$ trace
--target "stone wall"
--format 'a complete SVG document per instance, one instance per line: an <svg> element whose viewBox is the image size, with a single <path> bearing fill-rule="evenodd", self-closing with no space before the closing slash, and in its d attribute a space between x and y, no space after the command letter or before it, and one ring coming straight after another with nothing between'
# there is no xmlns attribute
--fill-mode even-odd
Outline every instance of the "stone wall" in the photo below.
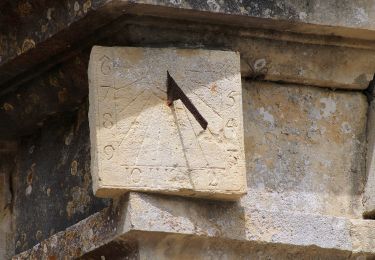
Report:
<svg viewBox="0 0 375 260"><path fill-rule="evenodd" d="M46 122L44 127L39 131L31 136L23 138L20 142L16 159L17 169L13 176L15 184L13 188L14 203L15 247L16 252L22 252L45 239L94 213L108 205L109 201L98 199L93 196L90 169L90 152L87 113L85 102L81 108L74 113L60 115Z"/></svg>
<svg viewBox="0 0 375 260"><path fill-rule="evenodd" d="M307 258L337 259L375 256L374 194L373 147L373 113L372 90L367 88L375 72L374 17L370 1L353 2L301 1L266 1L256 7L257 1L237 1L231 6L212 0L199 4L195 1L151 1L96 1L90 6L91 1L77 1L61 9L51 6L49 13L59 25L40 33L38 21L18 30L18 37L6 38L9 28L0 29L0 42L6 42L6 48L1 49L0 72L2 76L0 96L0 138L8 140L4 149L0 140L0 257L19 254L15 259L58 259L67 257L87 259L105 257L155 258L204 257L235 259L240 258ZM90 166L90 146L88 120L88 91L87 66L92 45L119 46L195 48L238 51L241 56L241 65L245 152L248 193L236 202L214 201L134 192L113 200L96 198L93 194ZM31 37L35 44L19 53L15 49L22 47L29 30L38 32L38 38ZM7 17L0 12L0 22ZM46 9L42 21L48 18ZM28 21L27 14L20 21Z"/></svg>

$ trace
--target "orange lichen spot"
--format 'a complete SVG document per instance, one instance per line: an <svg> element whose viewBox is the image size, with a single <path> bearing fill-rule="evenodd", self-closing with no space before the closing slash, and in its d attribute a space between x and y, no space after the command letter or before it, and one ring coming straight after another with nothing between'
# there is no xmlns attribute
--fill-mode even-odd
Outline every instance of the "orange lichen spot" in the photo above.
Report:
<svg viewBox="0 0 375 260"><path fill-rule="evenodd" d="M3 105L3 109L6 111L10 111L14 110L14 108L12 104L8 103L4 103Z"/></svg>
<svg viewBox="0 0 375 260"><path fill-rule="evenodd" d="M92 5L91 0L86 0L84 4L83 5L83 12L86 13L87 13L87 12L91 7L91 3Z"/></svg>
<svg viewBox="0 0 375 260"><path fill-rule="evenodd" d="M32 12L32 6L29 2L25 1L20 1L22 2L18 3L17 10L18 8L18 12L21 17L25 17L29 16Z"/></svg>
<svg viewBox="0 0 375 260"><path fill-rule="evenodd" d="M35 172L35 168L36 164L34 163L33 163L30 168L27 172L27 184L30 185L32 184L33 178Z"/></svg>
<svg viewBox="0 0 375 260"><path fill-rule="evenodd" d="M78 167L78 162L75 160L74 159L71 163L71 175L75 176L77 175Z"/></svg>
<svg viewBox="0 0 375 260"><path fill-rule="evenodd" d="M35 48L35 44L36 45L34 40L32 39L25 39L22 45L22 53L26 52L33 48Z"/></svg>
<svg viewBox="0 0 375 260"><path fill-rule="evenodd" d="M62 90L58 92L58 97L59 103L64 103L66 101L68 93L66 88L63 88Z"/></svg>

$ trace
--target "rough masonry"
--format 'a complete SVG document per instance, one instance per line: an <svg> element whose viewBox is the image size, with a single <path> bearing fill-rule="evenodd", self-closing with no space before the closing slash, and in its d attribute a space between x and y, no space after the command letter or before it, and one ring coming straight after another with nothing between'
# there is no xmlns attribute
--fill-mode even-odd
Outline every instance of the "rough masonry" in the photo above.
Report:
<svg viewBox="0 0 375 260"><path fill-rule="evenodd" d="M227 1L209 0L166 1L156 0L128 1L74 0L54 1L28 0L5 0L0 3L0 149L0 258L31 259L62 259L66 258L99 259L127 258L132 259L220 258L291 259L372 259L375 255L373 150L374 94L368 87L375 71L375 25L372 1L272 0ZM201 50L236 54L236 87L241 86L242 110L246 184L247 188L233 201L199 199L166 194L145 193L133 190L124 195L105 200L94 195L91 163L93 148L89 136L93 133L89 126L89 55L94 45L111 47L115 46L148 49L186 49L193 54ZM170 73L187 94L177 70ZM163 62L150 63L157 71ZM176 100L173 106L178 109L184 106ZM201 110L199 103L191 97L193 103Z"/></svg>

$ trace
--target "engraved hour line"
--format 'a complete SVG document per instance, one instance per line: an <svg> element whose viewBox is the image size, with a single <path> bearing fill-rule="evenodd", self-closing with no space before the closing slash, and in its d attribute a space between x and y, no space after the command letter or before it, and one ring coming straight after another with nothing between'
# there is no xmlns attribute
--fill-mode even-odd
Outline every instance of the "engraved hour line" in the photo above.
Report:
<svg viewBox="0 0 375 260"><path fill-rule="evenodd" d="M103 101L106 99L110 88L114 88L110 86L98 86L101 88L107 88L107 90L104 97L100 100Z"/></svg>
<svg viewBox="0 0 375 260"><path fill-rule="evenodd" d="M160 131L161 127L162 124L159 124L158 133L158 137L159 137L158 142L157 155L159 159L160 148L160 144L161 140L160 138L161 130ZM166 110L167 107L163 105L160 105L160 109L163 114L163 111L164 113L165 111L168 116L168 114ZM151 95L154 94L155 98L157 98L163 102L164 104L165 100L161 98L154 93L153 93L151 89ZM154 165L150 165L148 166L152 166ZM161 163L163 163L162 161Z"/></svg>
<svg viewBox="0 0 375 260"><path fill-rule="evenodd" d="M155 158L161 158L159 157L160 151L160 147L161 137L160 139L161 135L161 124L159 124L158 129L158 138L157 151L157 155L156 155L157 157ZM160 114L164 113L163 112L164 106L162 105L160 105Z"/></svg>
<svg viewBox="0 0 375 260"><path fill-rule="evenodd" d="M172 105L174 101L179 100L183 101L182 102L188 109L193 115L198 122L205 131L206 131L208 122L206 120L200 113L195 106L182 90L171 76L167 70L167 102L168 106Z"/></svg>
<svg viewBox="0 0 375 260"><path fill-rule="evenodd" d="M170 120L171 117L169 116L172 114L170 114L167 106L162 105L163 111L162 109L163 113L163 117L164 115L166 119L167 117L167 123L169 124L162 124L160 127L163 132L164 130L164 135L168 129L166 126L167 125L171 125L171 123L174 123L173 120ZM162 159L161 161L161 163L163 166L165 157L164 156L160 158ZM165 100L163 100L164 102L162 103L165 103ZM163 149L166 147L162 147Z"/></svg>
<svg viewBox="0 0 375 260"><path fill-rule="evenodd" d="M183 154L186 162L186 165L188 173L189 181L192 188L192 189L196 189L196 188L192 179L192 177L190 173L191 172L191 168L186 154L186 151L182 136L181 132L177 118L176 111L175 112L175 107L172 105L171 107L172 113L174 117L174 121L177 129L179 133L179 136L182 147Z"/></svg>
<svg viewBox="0 0 375 260"><path fill-rule="evenodd" d="M136 95L136 97L129 102L125 107L120 110L122 111L118 111L120 113L121 113L126 109L140 96L148 89L146 89L140 92L140 93ZM115 102L115 106L116 110L117 111L117 102Z"/></svg>
<svg viewBox="0 0 375 260"><path fill-rule="evenodd" d="M203 150L200 143L197 135L194 128L191 120L188 113L187 112L185 107L183 106L184 107L184 111L189 122L191 126L193 132L196 138L196 141L200 149L205 160L207 164L208 166L209 164L209 163Z"/></svg>
<svg viewBox="0 0 375 260"><path fill-rule="evenodd" d="M187 69L186 71L192 72L203 73L201 72L208 73L218 73L216 71L212 70L199 70Z"/></svg>
<svg viewBox="0 0 375 260"><path fill-rule="evenodd" d="M141 147L137 155L135 164L137 164L139 157L142 151L143 151L145 140L147 136L148 130L149 130L151 125L154 125L150 123L150 120L145 120L149 122L147 126L146 131L144 133L144 137L142 141ZM148 117L150 118L151 116L151 119L158 118L154 116L157 110L156 110ZM149 100L150 102L152 98L157 98L158 100L158 97L153 94L151 90L150 100Z"/></svg>
<svg viewBox="0 0 375 260"><path fill-rule="evenodd" d="M153 92L152 93L162 101L163 101L164 104L165 100L165 97L166 91L164 91L160 88L156 86L155 88L149 90Z"/></svg>
<svg viewBox="0 0 375 260"><path fill-rule="evenodd" d="M190 170L191 170L191 168L188 159L187 159L185 146L183 141L181 132L178 121L176 113L175 108L174 106L171 106L171 108L174 119L175 124L179 134L179 137L182 148L183 153L186 164L187 169ZM194 188L194 185L190 177L190 181L193 188Z"/></svg>
<svg viewBox="0 0 375 260"><path fill-rule="evenodd" d="M202 104L203 103L208 107L218 116L222 119L224 118L213 108L209 105L197 94L189 87L187 85L187 87L190 91L192 93L201 100Z"/></svg>
<svg viewBox="0 0 375 260"><path fill-rule="evenodd" d="M144 79L146 77L142 77L138 79L137 79L134 81L130 83L123 86L117 88L115 87L116 90L119 90L130 86L133 85L133 84L138 82Z"/></svg>
<svg viewBox="0 0 375 260"><path fill-rule="evenodd" d="M185 166L164 166L146 165L132 165L120 164L120 166L127 167L135 167L133 168L145 167L154 169L162 169L166 168L170 169L181 168L188 168ZM199 168L191 168L191 170L205 170L209 169L220 170L226 170L226 168L224 167L201 167Z"/></svg>
<svg viewBox="0 0 375 260"><path fill-rule="evenodd" d="M137 164L139 157L140 154L143 148L144 142L144 141L146 137L147 132L151 124L148 124L146 130L144 131L144 135L142 140L141 147L138 152L136 157L135 164ZM152 98L153 94L151 91L150 97L147 102L147 104L149 104ZM150 118L149 116L148 118Z"/></svg>
<svg viewBox="0 0 375 260"><path fill-rule="evenodd" d="M104 75L108 75L110 74L112 69L110 65L109 63L106 67L107 71L107 72L106 74L103 70L103 67L105 63L108 63L112 60L107 56L105 55L103 56L98 60L102 61L100 66L102 74Z"/></svg>
<svg viewBox="0 0 375 260"><path fill-rule="evenodd" d="M124 136L121 140L118 146L120 146L125 139L126 139L133 128L134 124L139 118L141 116L142 112L148 103L149 100L146 100L141 110L138 115L133 121L130 126L128 131L126 132ZM152 95L151 93L150 96Z"/></svg>

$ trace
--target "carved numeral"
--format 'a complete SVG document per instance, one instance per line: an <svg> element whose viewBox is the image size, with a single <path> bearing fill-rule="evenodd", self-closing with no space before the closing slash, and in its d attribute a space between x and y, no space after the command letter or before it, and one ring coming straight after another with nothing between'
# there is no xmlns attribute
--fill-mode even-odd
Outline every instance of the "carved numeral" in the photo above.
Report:
<svg viewBox="0 0 375 260"><path fill-rule="evenodd" d="M234 139L236 136L236 129L235 129L238 125L235 119L234 118L230 118L227 122L224 129L224 136L228 139Z"/></svg>
<svg viewBox="0 0 375 260"><path fill-rule="evenodd" d="M138 183L140 181L141 177L141 175L142 171L138 168L133 168L131 172L131 181L134 183Z"/></svg>
<svg viewBox="0 0 375 260"><path fill-rule="evenodd" d="M106 155L107 160L109 160L113 157L115 149L112 145L106 145L103 150L104 150L104 154Z"/></svg>
<svg viewBox="0 0 375 260"><path fill-rule="evenodd" d="M236 101L235 96L239 94L235 91L231 91L227 96L229 99L227 103L227 105L231 107L235 105Z"/></svg>
<svg viewBox="0 0 375 260"><path fill-rule="evenodd" d="M111 59L107 56L105 55L100 58L101 63L100 67L101 65L101 72L105 75L109 75L111 73L112 69L112 64Z"/></svg>
<svg viewBox="0 0 375 260"><path fill-rule="evenodd" d="M211 171L209 175L209 186L217 186L218 184L217 176L216 175L215 171Z"/></svg>
<svg viewBox="0 0 375 260"><path fill-rule="evenodd" d="M230 128L237 127L237 123L235 119L234 118L230 118L227 122L226 127Z"/></svg>
<svg viewBox="0 0 375 260"><path fill-rule="evenodd" d="M111 129L112 128L114 123L113 124L113 119L111 114L110 113L107 113L103 114L103 120L104 118L103 125L104 127L108 129Z"/></svg>
<svg viewBox="0 0 375 260"><path fill-rule="evenodd" d="M101 98L102 96L101 101L103 101L107 98L109 91L111 87L109 86L100 86L100 89L106 92L105 93L104 95L100 94Z"/></svg>

